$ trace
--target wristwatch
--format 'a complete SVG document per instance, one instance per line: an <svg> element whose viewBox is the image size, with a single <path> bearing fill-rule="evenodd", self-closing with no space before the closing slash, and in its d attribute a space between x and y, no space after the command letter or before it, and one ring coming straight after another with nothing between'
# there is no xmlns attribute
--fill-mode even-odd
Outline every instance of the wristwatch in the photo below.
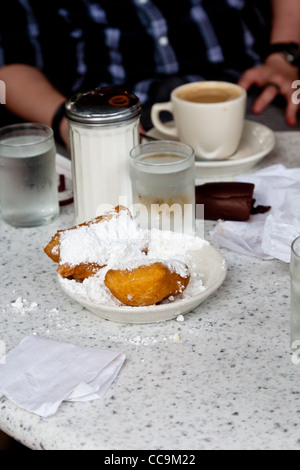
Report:
<svg viewBox="0 0 300 470"><path fill-rule="evenodd" d="M300 45L296 43L276 43L274 44L270 44L268 48L267 55L268 56L272 54L273 53L281 53L288 62L292 65L300 67Z"/></svg>

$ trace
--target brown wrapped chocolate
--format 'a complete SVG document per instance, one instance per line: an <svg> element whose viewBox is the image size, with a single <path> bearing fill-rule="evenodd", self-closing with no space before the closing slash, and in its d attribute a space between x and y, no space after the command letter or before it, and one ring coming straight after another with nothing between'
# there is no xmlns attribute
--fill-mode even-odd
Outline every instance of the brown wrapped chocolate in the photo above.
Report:
<svg viewBox="0 0 300 470"><path fill-rule="evenodd" d="M254 188L254 184L238 182L218 182L214 183L207 183L200 186L196 186L196 205L203 204L204 206L204 219L211 220L216 220L220 219L224 220L241 221L245 221L249 220L251 214L258 213L263 213L269 210L270 206L259 206L255 208L254 207L255 200L253 198ZM200 214L196 207L196 217L198 218Z"/></svg>

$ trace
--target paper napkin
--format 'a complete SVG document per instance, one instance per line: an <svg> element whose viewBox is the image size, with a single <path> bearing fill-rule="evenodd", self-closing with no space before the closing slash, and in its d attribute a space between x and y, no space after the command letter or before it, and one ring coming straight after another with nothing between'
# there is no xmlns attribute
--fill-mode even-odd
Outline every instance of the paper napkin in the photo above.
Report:
<svg viewBox="0 0 300 470"><path fill-rule="evenodd" d="M17 347L10 351L5 357L0 366L0 396L5 396L17 405L26 410L37 414L43 417L54 415L63 401L87 401L103 397L120 371L125 359L125 354L97 348L86 348L33 335L24 338Z"/></svg>
<svg viewBox="0 0 300 470"><path fill-rule="evenodd" d="M275 258L288 263L290 261L291 243L300 233L300 168L289 169L280 164L270 166L255 173L236 176L236 181L252 183L255 185L254 194L256 204L271 205L271 210L265 214L252 215L248 222L219 221L211 235L215 242L219 245L241 253L259 257L263 259L271 259Z"/></svg>

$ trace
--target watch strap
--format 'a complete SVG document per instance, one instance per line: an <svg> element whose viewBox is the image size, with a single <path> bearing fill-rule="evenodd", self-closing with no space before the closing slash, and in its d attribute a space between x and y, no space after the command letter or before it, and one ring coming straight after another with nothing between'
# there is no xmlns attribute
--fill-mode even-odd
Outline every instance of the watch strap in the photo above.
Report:
<svg viewBox="0 0 300 470"><path fill-rule="evenodd" d="M273 53L279 53L283 54L286 59L290 64L298 66L300 65L300 45L296 43L276 43L268 45L268 49L267 52L267 56L271 55Z"/></svg>

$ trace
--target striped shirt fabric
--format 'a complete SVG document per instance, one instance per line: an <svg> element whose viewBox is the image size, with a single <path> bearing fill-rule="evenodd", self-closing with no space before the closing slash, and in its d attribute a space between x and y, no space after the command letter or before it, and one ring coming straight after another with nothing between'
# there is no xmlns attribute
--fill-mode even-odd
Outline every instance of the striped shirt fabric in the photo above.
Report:
<svg viewBox="0 0 300 470"><path fill-rule="evenodd" d="M209 79L222 79L235 82L244 70L261 63L269 39L269 0L98 0L10 0L2 3L0 14L0 66L13 63L23 63L38 67L66 97L78 92L106 85L118 85L126 87L138 95L142 103L146 103L153 90L164 80L180 76L181 82Z"/></svg>

